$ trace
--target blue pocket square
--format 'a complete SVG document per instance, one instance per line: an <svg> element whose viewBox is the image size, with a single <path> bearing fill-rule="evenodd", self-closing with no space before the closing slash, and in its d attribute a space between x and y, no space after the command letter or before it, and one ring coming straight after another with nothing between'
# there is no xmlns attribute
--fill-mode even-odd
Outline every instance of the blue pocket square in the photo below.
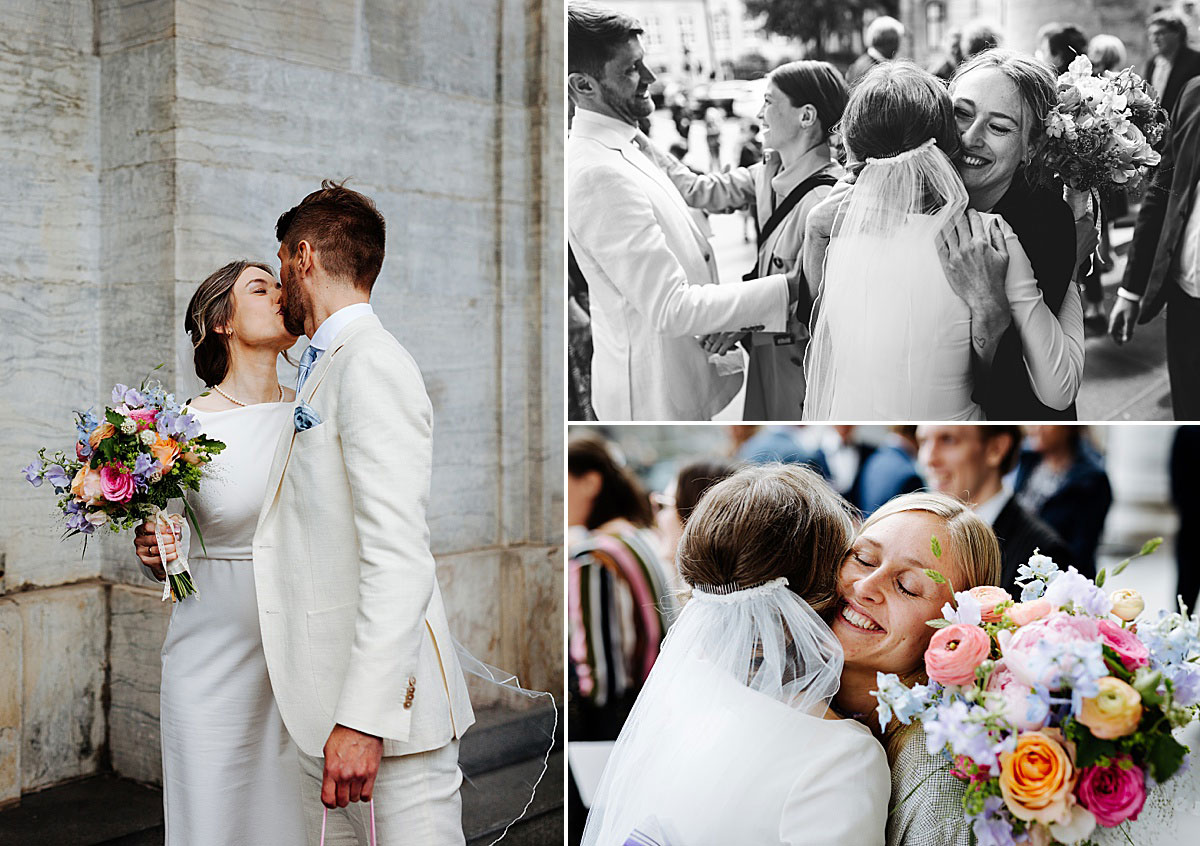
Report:
<svg viewBox="0 0 1200 846"><path fill-rule="evenodd" d="M298 405L294 408L294 427L296 432L306 431L323 422L320 417L305 401L300 401Z"/></svg>

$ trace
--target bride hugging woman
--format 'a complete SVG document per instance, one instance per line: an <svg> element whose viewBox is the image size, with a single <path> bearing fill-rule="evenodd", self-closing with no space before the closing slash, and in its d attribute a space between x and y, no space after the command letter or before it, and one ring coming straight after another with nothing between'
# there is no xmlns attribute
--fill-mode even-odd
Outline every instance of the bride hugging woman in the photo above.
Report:
<svg viewBox="0 0 1200 846"><path fill-rule="evenodd" d="M841 185L809 215L804 248L804 271L816 300L804 369L809 388L805 419L912 420L979 420L985 415L975 400L974 373L989 366L1002 336L1001 325L1015 325L1033 393L1048 406L1066 409L1075 398L1082 370L1082 336L1073 337L1044 302L1032 265L1011 227L998 215L968 209L969 195L952 161L960 152L961 139L951 99L941 81L909 62L893 62L873 68L853 90L841 125L855 180L853 186Z"/></svg>
<svg viewBox="0 0 1200 846"><path fill-rule="evenodd" d="M600 783L583 838L585 846L740 844L826 846L876 846L883 843L890 780L884 750L862 723L840 717L829 708L842 676L842 648L818 613L836 607L836 568L850 542L852 525L844 502L813 472L795 466L771 465L745 468L708 490L687 522L678 552L679 571L691 592L622 731Z"/></svg>

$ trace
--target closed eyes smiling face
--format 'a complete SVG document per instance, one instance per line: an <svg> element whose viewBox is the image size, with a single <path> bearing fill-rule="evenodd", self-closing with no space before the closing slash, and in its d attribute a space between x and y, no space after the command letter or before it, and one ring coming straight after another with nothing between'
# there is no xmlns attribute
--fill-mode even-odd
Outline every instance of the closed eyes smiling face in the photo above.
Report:
<svg viewBox="0 0 1200 846"><path fill-rule="evenodd" d="M903 674L918 668L934 631L925 621L941 616L941 606L952 598L952 583L963 584L962 572L948 549L944 520L926 511L908 511L891 515L870 526L856 538L840 568L838 580L839 605L831 625L844 650L846 666ZM946 577L947 584L939 584L924 574L925 569L935 569ZM930 537L937 536L943 548L941 559L933 556Z"/></svg>

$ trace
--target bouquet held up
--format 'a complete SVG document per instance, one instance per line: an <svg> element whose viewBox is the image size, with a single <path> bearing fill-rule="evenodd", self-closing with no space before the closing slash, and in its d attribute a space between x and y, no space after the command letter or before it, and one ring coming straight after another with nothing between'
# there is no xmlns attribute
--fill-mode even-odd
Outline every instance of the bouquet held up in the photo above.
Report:
<svg viewBox="0 0 1200 846"><path fill-rule="evenodd" d="M79 534L90 535L103 526L117 532L151 520L161 555L164 534L187 527L182 517L165 512L169 500L183 497L184 490L198 490L205 466L226 444L202 435L199 422L157 382L146 380L136 389L119 383L112 390L112 402L99 417L91 410L74 412L78 437L73 456L40 448L37 459L23 470L26 479L36 488L47 482L54 490L67 527L63 539ZM177 601L197 591L182 553L168 565L163 598ZM195 517L185 499L184 506L195 527Z"/></svg>
<svg viewBox="0 0 1200 846"><path fill-rule="evenodd" d="M1040 155L1044 178L1055 177L1065 185L1066 198L1079 220L1083 215L1094 191L1106 196L1118 190L1135 190L1146 174L1160 163L1160 152L1169 124L1167 113L1159 105L1150 86L1131 68L1095 76L1088 56L1080 55L1057 80L1057 103L1045 117L1045 143Z"/></svg>
<svg viewBox="0 0 1200 846"><path fill-rule="evenodd" d="M1085 842L1098 827L1115 827L1138 817L1149 789L1179 773L1188 750L1171 733L1196 718L1200 701L1200 615L1161 612L1153 619L1139 619L1145 602L1135 590L1103 591L1104 570L1092 581L1071 567L1062 572L1050 558L1035 553L1020 569L1021 601L1016 603L1002 588L987 586L956 593L954 606L946 604L924 659L929 683L908 688L893 674L877 675L880 725L896 717L901 723L922 722L929 754L944 757L953 774L965 782L964 816L981 846L1011 846L1015 843L1070 844ZM1162 540L1148 541L1140 554L1149 554ZM1112 570L1117 574L1129 563L1127 559ZM936 571L927 571L934 580L945 581Z"/></svg>

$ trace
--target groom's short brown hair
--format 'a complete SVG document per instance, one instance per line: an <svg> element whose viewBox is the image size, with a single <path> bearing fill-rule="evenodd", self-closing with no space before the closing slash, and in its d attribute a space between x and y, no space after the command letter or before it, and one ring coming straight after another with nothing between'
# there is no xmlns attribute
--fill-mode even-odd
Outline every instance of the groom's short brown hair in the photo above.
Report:
<svg viewBox="0 0 1200 846"><path fill-rule="evenodd" d="M287 247L289 253L294 253L300 241L306 240L319 256L322 267L332 276L351 281L355 287L369 293L379 273L385 253L385 221L372 200L366 196L327 179L323 181L321 189L308 195L297 205L280 216L276 226L276 238Z"/></svg>

